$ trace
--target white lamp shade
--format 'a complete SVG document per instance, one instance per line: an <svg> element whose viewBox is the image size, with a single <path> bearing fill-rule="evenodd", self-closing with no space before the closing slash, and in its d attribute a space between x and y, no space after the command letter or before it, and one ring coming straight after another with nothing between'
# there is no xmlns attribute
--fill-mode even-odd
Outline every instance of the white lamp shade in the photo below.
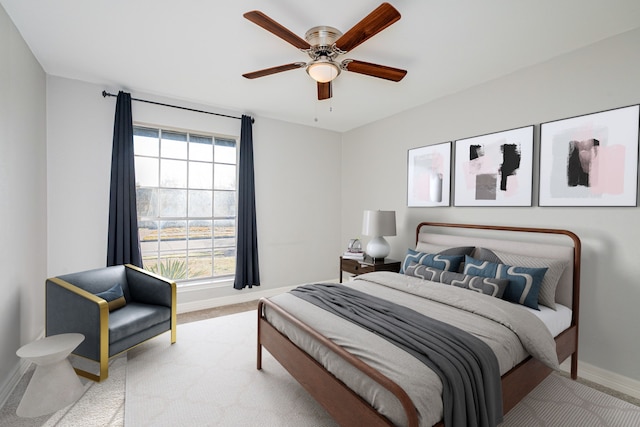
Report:
<svg viewBox="0 0 640 427"><path fill-rule="evenodd" d="M363 225L362 234L370 236L396 236L396 226L395 211L365 210L363 217Z"/></svg>
<svg viewBox="0 0 640 427"><path fill-rule="evenodd" d="M396 236L396 226L395 211L378 211L368 210L364 211L362 235L374 236L367 245L366 254L375 259L383 259L390 254L390 246L383 236Z"/></svg>

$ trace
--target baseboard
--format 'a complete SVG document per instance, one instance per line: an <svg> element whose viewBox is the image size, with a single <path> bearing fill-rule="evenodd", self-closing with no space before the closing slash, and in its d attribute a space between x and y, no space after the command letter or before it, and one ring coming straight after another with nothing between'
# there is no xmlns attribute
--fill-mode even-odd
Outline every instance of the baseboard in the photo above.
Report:
<svg viewBox="0 0 640 427"><path fill-rule="evenodd" d="M292 285L276 288L260 289L260 287L251 288L249 292L245 290L234 295L191 301L183 303L178 302L177 309L177 313L184 313L218 307L226 305L236 304L260 299L264 297L267 298L286 292L300 285ZM185 293L207 289L211 286L207 284L196 286L191 286L187 289L178 289L178 294L185 291ZM337 283L339 278L334 278L321 281L322 283L333 282Z"/></svg>
<svg viewBox="0 0 640 427"><path fill-rule="evenodd" d="M640 381L626 377L581 361L578 361L578 377L588 380L638 399L640 399ZM568 359L559 367L566 372L570 372L570 359Z"/></svg>
<svg viewBox="0 0 640 427"><path fill-rule="evenodd" d="M25 359L19 359L19 360L7 382L6 382L0 390L0 408L3 408L7 402L13 391L20 381L22 377L30 366L31 362Z"/></svg>
<svg viewBox="0 0 640 427"><path fill-rule="evenodd" d="M244 292L240 292L236 295L208 299L183 303L178 303L177 308L177 313L184 313L212 308L221 306L241 303L256 300L263 297L267 298L289 291L297 286L289 286L272 289L256 290L249 293Z"/></svg>

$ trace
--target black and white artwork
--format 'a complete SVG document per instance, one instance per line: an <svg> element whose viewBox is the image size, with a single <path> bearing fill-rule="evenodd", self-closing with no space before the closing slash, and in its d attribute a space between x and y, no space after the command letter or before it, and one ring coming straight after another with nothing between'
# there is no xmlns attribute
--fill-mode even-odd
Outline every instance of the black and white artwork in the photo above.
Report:
<svg viewBox="0 0 640 427"><path fill-rule="evenodd" d="M455 175L454 206L531 206L532 202L533 131L533 125L524 127L455 141Z"/></svg>
<svg viewBox="0 0 640 427"><path fill-rule="evenodd" d="M539 206L637 206L637 176L640 105L625 107L541 124L540 150Z"/></svg>

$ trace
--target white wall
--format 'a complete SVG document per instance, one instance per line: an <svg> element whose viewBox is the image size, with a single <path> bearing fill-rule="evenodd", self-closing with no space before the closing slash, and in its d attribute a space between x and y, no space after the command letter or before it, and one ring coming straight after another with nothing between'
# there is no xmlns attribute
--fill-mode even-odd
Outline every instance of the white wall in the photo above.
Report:
<svg viewBox="0 0 640 427"><path fill-rule="evenodd" d="M640 319L640 264L637 259L640 236L640 213L638 208L583 207L579 208L474 208L470 207L406 208L407 150L413 148L639 103L640 31L636 30L544 63L358 129L344 135L342 174L342 241L346 241L360 230L362 209L389 209L397 211L398 237L388 239L393 247L391 257L400 259L407 248L414 244L416 224L425 220L472 223L521 225L566 228L577 233L583 242L580 339L579 359L587 364L633 380L640 380L640 341L637 330ZM537 205L537 185L534 184L534 200ZM368 173L369 169L383 172L378 174Z"/></svg>
<svg viewBox="0 0 640 427"><path fill-rule="evenodd" d="M337 255L340 249L340 134L258 117L253 127L257 206L258 239L262 286L236 291L229 281L216 285L179 287L179 311L198 309L222 303L256 298L274 289L307 281L329 279L337 276ZM104 98L100 95L103 89L115 94L119 90L59 77L47 76L48 209L49 237L48 276L104 266L106 261L109 185L115 97ZM132 108L134 122L235 136L240 134L240 120L232 119L153 105L133 101ZM174 100L162 99L146 94L131 93L135 97L238 116L243 113L224 111Z"/></svg>
<svg viewBox="0 0 640 427"><path fill-rule="evenodd" d="M54 77L47 75L47 177L48 199L47 213L48 229L48 277L106 266L106 257L111 151L115 105L111 100L103 99L97 86L90 84Z"/></svg>
<svg viewBox="0 0 640 427"><path fill-rule="evenodd" d="M6 392L19 378L19 360L15 353L20 346L35 339L42 331L44 315L44 281L46 277L46 215L45 74L2 7L0 5L0 240L0 269L2 273L0 307L0 406L6 397Z"/></svg>

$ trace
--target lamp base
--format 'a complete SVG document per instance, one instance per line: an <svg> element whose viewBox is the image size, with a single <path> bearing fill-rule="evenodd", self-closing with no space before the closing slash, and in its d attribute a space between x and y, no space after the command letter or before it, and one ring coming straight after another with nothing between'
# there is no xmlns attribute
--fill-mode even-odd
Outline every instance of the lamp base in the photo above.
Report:
<svg viewBox="0 0 640 427"><path fill-rule="evenodd" d="M375 260L378 259L382 260L389 255L391 249L389 243L381 236L372 238L367 245L366 250L366 254Z"/></svg>

